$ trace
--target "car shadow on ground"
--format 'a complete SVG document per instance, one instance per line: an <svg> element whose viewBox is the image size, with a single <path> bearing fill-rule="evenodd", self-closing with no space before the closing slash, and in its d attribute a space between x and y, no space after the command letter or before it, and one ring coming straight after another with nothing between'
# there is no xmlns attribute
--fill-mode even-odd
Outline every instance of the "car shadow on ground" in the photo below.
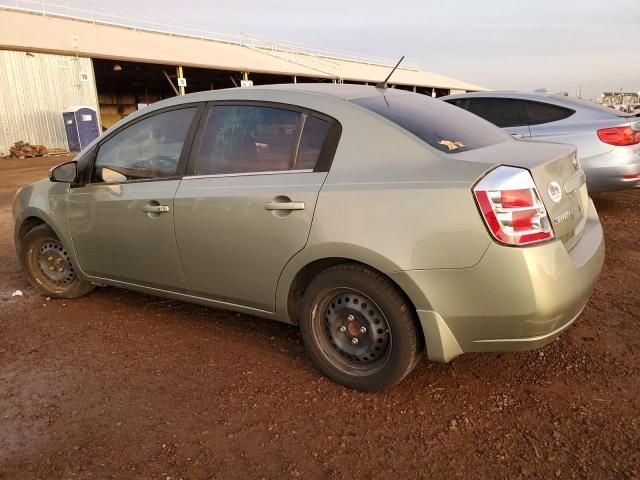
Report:
<svg viewBox="0 0 640 480"><path fill-rule="evenodd" d="M296 371L302 370L313 376L321 376L320 372L315 369L306 355L303 342L297 326L245 314L163 298L113 287L99 287L85 298L74 302L92 302L93 316L100 316L107 312L116 312L127 319L119 324L119 328L139 330L142 322L153 328L160 327L169 330L176 338L183 337L186 342L195 330L202 337L217 338L221 335L238 345L226 344L233 350L241 350L250 347L253 353L267 357L273 354L277 358L287 357ZM396 388L406 385L410 389L436 386L458 387L470 377L493 382L497 388L514 382L514 371L531 361L542 358L538 352L466 353L447 364L430 362L424 352L415 369ZM539 381L545 382L544 370L540 370ZM553 350L555 346L551 345L546 349ZM562 343L562 336L557 342Z"/></svg>

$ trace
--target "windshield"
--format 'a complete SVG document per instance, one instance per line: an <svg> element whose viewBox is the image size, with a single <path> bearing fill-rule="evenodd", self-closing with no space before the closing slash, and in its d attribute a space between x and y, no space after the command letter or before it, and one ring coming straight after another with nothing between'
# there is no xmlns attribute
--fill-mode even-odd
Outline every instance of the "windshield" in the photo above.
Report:
<svg viewBox="0 0 640 480"><path fill-rule="evenodd" d="M383 95L354 99L350 101L386 118L419 138L440 151L447 153L456 153L480 148L511 140L510 136L497 127L475 115L442 101L436 100L420 94L394 94L383 96Z"/></svg>

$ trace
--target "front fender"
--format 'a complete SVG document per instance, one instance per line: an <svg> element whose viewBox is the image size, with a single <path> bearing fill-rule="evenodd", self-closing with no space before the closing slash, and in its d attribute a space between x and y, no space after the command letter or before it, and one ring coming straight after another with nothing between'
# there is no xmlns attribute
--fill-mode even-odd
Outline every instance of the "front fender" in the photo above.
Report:
<svg viewBox="0 0 640 480"><path fill-rule="evenodd" d="M69 184L53 183L46 178L25 187L18 191L14 200L13 208L14 222L14 239L16 250L19 256L21 245L20 234L24 223L30 219L37 219L47 224L53 231L67 249L75 265L79 266L72 242L69 224L68 203ZM78 272L83 276L81 268L77 268Z"/></svg>

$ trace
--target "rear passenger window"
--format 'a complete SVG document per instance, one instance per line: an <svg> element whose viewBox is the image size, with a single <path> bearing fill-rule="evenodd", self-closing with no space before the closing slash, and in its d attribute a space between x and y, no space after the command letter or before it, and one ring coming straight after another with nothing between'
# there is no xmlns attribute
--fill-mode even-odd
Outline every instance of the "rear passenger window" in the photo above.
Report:
<svg viewBox="0 0 640 480"><path fill-rule="evenodd" d="M465 106L458 105L501 128L515 127L527 125L521 115L520 104L519 100L503 98L468 98Z"/></svg>
<svg viewBox="0 0 640 480"><path fill-rule="evenodd" d="M526 117L529 125L536 125L558 121L567 118L576 112L573 110L555 105L540 102L530 101L523 101L523 105Z"/></svg>
<svg viewBox="0 0 640 480"><path fill-rule="evenodd" d="M216 106L211 109L199 152L196 169L196 175L281 171L288 170L294 166L296 146L299 138L298 134L302 113L278 108L244 105L246 106Z"/></svg>
<svg viewBox="0 0 640 480"><path fill-rule="evenodd" d="M307 117L304 126L295 167L297 169L314 169L326 140L330 127L330 122L314 117Z"/></svg>

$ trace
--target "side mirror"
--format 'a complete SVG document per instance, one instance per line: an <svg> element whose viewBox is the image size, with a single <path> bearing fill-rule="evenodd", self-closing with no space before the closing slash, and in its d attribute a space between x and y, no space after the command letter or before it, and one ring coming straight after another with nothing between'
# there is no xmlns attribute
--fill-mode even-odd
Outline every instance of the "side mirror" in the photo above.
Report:
<svg viewBox="0 0 640 480"><path fill-rule="evenodd" d="M54 167L49 170L49 178L51 182L75 183L77 179L78 175L77 162L73 161L69 161L71 162L64 163Z"/></svg>

